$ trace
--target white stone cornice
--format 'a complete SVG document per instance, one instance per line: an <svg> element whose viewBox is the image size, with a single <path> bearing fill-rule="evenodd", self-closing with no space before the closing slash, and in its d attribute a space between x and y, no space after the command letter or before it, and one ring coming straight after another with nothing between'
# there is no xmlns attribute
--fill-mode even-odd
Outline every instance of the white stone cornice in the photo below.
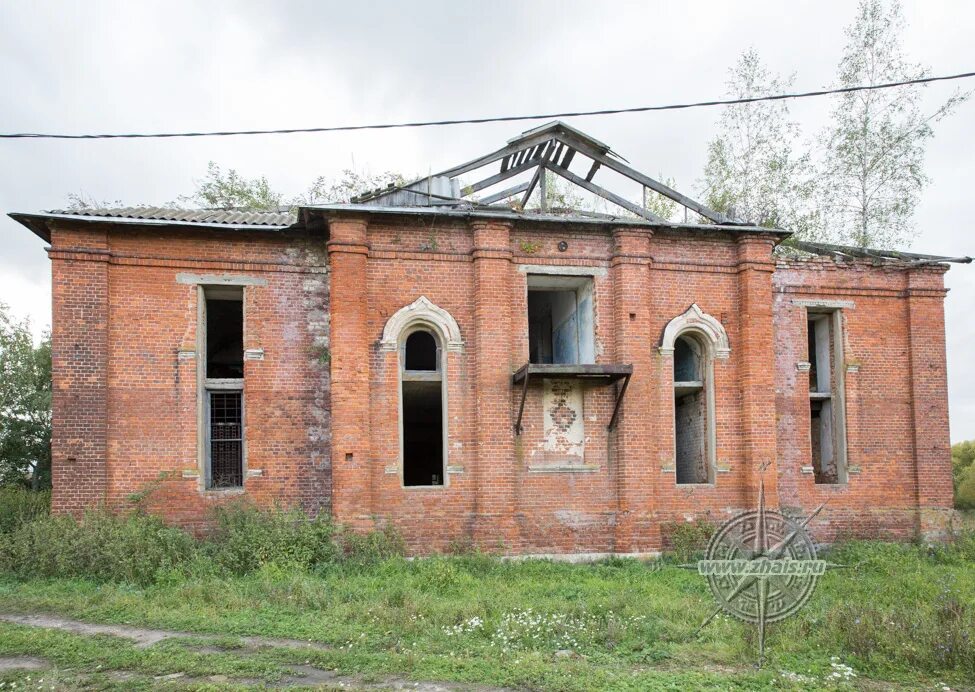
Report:
<svg viewBox="0 0 975 692"><path fill-rule="evenodd" d="M450 313L431 302L424 296L420 296L417 300L399 310L389 318L384 328L380 345L383 351L395 351L398 347L401 336L404 330L415 324L422 324L432 327L438 331L443 340L446 350L450 352L459 352L463 350L463 343L459 327L457 323Z"/></svg>
<svg viewBox="0 0 975 692"><path fill-rule="evenodd" d="M701 310L696 303L690 306L687 311L671 320L665 329L659 351L662 355L670 355L674 353L675 341L678 336L685 332L694 332L706 338L715 358L726 359L730 354L730 344L724 327L717 319Z"/></svg>

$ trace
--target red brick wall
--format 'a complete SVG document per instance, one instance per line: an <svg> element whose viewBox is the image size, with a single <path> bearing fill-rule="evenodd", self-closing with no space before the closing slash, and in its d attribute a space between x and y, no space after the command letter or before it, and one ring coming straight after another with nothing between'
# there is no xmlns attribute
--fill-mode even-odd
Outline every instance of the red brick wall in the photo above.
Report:
<svg viewBox="0 0 975 692"><path fill-rule="evenodd" d="M831 540L838 536L874 536L905 539L921 533L932 536L945 526L951 507L950 451L948 438L942 266L909 270L878 267L862 261L839 265L828 259L780 262L775 273L776 385L779 451L778 478L781 506L808 514L823 501L828 503L816 525L820 539ZM835 485L816 484L812 474L802 472L801 467L811 465L808 374L797 370L795 363L808 360L806 336L806 307L796 302L807 300L838 301L842 308L845 367L845 386L849 482Z"/></svg>
<svg viewBox="0 0 975 692"><path fill-rule="evenodd" d="M256 501L330 510L338 521L366 529L378 521L394 523L417 553L469 542L514 553L635 552L659 550L668 524L699 518L719 521L755 504L763 464L768 504L806 513L829 498L815 531L825 540L842 534L907 536L938 531L950 503L941 268L899 270L821 260L772 262L772 239L759 234L710 234L552 225L400 220L349 216L330 220L330 240L298 234L143 231L111 226L94 231L64 226L53 233L55 412L55 509L73 512L102 501L124 507L132 494L146 491L146 506L183 525L204 526L208 506L239 494L201 490L197 456L197 287L179 280L181 274L245 276L255 283L245 287L245 349L263 349L263 360L245 360L247 469L244 495ZM585 470L541 470L532 460L543 438L542 385L529 387L521 437L512 431L521 396L510 375L528 360L526 265L591 267L597 363L631 363L635 369L616 430L607 431L616 388L586 384L583 390ZM464 347L446 353L449 476L445 487L404 489L399 472L399 353L379 345L388 319L421 296L450 313L459 328ZM694 303L723 324L731 346L730 358L714 360L717 470L714 483L678 487L674 470L673 360L658 350L665 326ZM796 298L854 301L843 317L847 362L859 366L846 380L849 464L859 469L844 486L817 486L801 468L810 464L808 393L795 363L806 359L805 311Z"/></svg>
<svg viewBox="0 0 975 692"><path fill-rule="evenodd" d="M203 490L198 474L196 353L197 286L177 281L180 274L245 276L267 284L245 286L245 348L264 349L264 360L245 360L245 411L246 465L252 476L245 480L245 495L262 504L300 505L311 513L330 506L331 490L329 371L327 361L329 302L327 259L321 240L260 234L230 235L224 232L152 232L112 226L95 231L54 228L51 249L54 311L54 509L73 512L105 502L112 507L131 507L133 495L144 495L145 506L180 524L199 528L207 523L206 508L241 493Z"/></svg>

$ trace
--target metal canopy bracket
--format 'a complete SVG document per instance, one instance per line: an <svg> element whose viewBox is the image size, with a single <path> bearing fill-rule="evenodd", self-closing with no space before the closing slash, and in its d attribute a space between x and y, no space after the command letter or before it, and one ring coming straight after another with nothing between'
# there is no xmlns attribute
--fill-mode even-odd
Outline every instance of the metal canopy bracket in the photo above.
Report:
<svg viewBox="0 0 975 692"><path fill-rule="evenodd" d="M515 372L512 377L512 385L521 384L521 398L517 419L514 426L515 434L520 435L523 430L522 421L529 383L534 379L574 379L588 381L595 384L606 385L622 381L618 389L612 415L607 430L613 430L616 426L620 407L633 371L633 366L629 364L585 364L538 364L528 363Z"/></svg>

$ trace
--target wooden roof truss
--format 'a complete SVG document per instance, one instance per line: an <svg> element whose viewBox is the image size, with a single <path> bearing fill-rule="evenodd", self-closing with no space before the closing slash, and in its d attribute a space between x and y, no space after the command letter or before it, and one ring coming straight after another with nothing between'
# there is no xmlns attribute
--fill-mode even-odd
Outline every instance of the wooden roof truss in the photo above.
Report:
<svg viewBox="0 0 975 692"><path fill-rule="evenodd" d="M493 164L499 165L496 172L461 188L458 197L427 194L428 205L463 202L489 205L516 198L523 209L537 188L541 189L540 202L542 211L547 211L547 172L556 175L650 222L671 223L646 209L646 190L651 190L685 207L685 221L689 210L695 212L708 221L716 224L735 225L744 223L729 217L674 190L668 186L632 168L606 145L559 121L528 131L509 141L505 147L439 173L398 188L379 190L352 200L357 203L369 203L401 190L422 191L425 181L439 178L451 180ZM640 205L607 189L593 180L601 168L607 168L641 185L644 191L644 204ZM533 174L528 181L493 192L489 189L533 169ZM587 175L581 177L568 168L577 157L584 157L589 163ZM490 191L486 196L473 200L471 196L483 191Z"/></svg>

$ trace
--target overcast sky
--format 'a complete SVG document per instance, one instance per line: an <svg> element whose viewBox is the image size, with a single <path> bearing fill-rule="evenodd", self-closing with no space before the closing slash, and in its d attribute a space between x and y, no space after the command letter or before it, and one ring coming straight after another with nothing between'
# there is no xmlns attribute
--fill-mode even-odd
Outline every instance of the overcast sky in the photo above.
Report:
<svg viewBox="0 0 975 692"><path fill-rule="evenodd" d="M773 71L796 74L796 88L814 89L831 83L855 5L851 2L499 2L173 2L7 2L0 5L0 130L81 132L280 128L596 109L708 99L723 95L728 69L741 51L754 46ZM0 211L40 211L66 206L68 193L84 193L101 200L162 204L190 191L211 160L249 176L264 175L286 195L299 194L317 175L338 176L342 170L434 172L492 149L533 124L511 123L443 128L350 133L151 141L0 141ZM933 180L918 211L915 251L975 256L975 239L969 221L975 166L975 101L938 126L928 151L927 170ZM703 110L580 118L569 122L612 146L641 171L675 179L679 190L694 193L720 110ZM975 438L975 365L970 344L975 336L975 267L957 265L948 273L947 324L952 441ZM905 46L910 56L941 75L975 69L970 36L975 7L965 2L907 2ZM5 216L0 221L0 299L41 329L50 323L50 269L43 242ZM822 125L831 105L827 98L793 103L791 112L811 138ZM929 108L948 96L957 85L939 84L925 89Z"/></svg>

